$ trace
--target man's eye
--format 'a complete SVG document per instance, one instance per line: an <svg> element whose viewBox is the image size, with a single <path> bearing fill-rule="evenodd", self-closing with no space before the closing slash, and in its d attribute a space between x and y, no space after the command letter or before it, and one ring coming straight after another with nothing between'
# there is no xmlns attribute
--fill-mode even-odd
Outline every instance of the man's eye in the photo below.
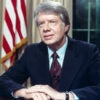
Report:
<svg viewBox="0 0 100 100"><path fill-rule="evenodd" d="M39 23L38 24L39 27L43 25L45 23L41 22Z"/></svg>
<svg viewBox="0 0 100 100"><path fill-rule="evenodd" d="M50 22L52 25L56 25L57 23L57 21L50 21Z"/></svg>
<svg viewBox="0 0 100 100"><path fill-rule="evenodd" d="M50 23L57 23L57 21L50 21Z"/></svg>

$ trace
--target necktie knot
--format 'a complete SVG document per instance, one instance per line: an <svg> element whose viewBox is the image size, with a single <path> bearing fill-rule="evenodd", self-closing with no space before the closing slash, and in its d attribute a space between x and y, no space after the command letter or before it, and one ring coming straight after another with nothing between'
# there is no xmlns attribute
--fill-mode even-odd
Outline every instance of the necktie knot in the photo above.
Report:
<svg viewBox="0 0 100 100"><path fill-rule="evenodd" d="M53 60L55 60L59 57L57 53L55 52L52 54Z"/></svg>

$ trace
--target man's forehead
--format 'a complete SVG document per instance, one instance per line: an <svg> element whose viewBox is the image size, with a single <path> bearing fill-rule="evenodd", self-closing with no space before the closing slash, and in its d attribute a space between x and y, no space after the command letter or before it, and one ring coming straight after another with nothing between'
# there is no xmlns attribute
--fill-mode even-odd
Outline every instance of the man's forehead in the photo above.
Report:
<svg viewBox="0 0 100 100"><path fill-rule="evenodd" d="M57 14L49 13L50 14L44 13L39 13L38 16L38 20L49 19L47 20L52 19L60 19L60 18Z"/></svg>
<svg viewBox="0 0 100 100"><path fill-rule="evenodd" d="M38 13L38 15L40 14L44 14L47 15L45 14L50 15L54 15L58 16L58 13L53 11L45 10L47 11L42 11Z"/></svg>

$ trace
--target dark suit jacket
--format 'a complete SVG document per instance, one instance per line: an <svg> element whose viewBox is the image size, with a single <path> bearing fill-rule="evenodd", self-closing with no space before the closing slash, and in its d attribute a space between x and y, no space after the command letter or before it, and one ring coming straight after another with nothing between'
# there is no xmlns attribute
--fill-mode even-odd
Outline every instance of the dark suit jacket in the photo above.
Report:
<svg viewBox="0 0 100 100"><path fill-rule="evenodd" d="M81 100L100 100L100 55L99 51L96 47L95 45L80 41L69 38L68 39L68 46L66 52L64 61L62 69L60 84L58 91L73 91L80 99ZM29 46L27 46L23 55L20 60L16 61L16 62L13 67L12 67L5 73L0 77L0 91L3 91L6 95L10 95L12 91L14 91L18 89L23 88L21 84L29 77L30 77L32 85L39 84L47 84L51 86L52 86L50 73L49 70L49 64L47 47L42 41L41 43L33 44Z"/></svg>

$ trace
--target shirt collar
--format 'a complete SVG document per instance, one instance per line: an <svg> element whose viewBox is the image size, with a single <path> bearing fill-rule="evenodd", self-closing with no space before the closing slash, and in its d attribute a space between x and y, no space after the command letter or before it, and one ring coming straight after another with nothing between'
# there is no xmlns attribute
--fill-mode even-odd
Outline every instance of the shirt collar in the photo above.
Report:
<svg viewBox="0 0 100 100"><path fill-rule="evenodd" d="M62 47L56 51L56 52L60 58L64 57L68 43L68 38L66 36L66 41ZM53 53L53 52L48 46L48 51L49 59L50 59Z"/></svg>

